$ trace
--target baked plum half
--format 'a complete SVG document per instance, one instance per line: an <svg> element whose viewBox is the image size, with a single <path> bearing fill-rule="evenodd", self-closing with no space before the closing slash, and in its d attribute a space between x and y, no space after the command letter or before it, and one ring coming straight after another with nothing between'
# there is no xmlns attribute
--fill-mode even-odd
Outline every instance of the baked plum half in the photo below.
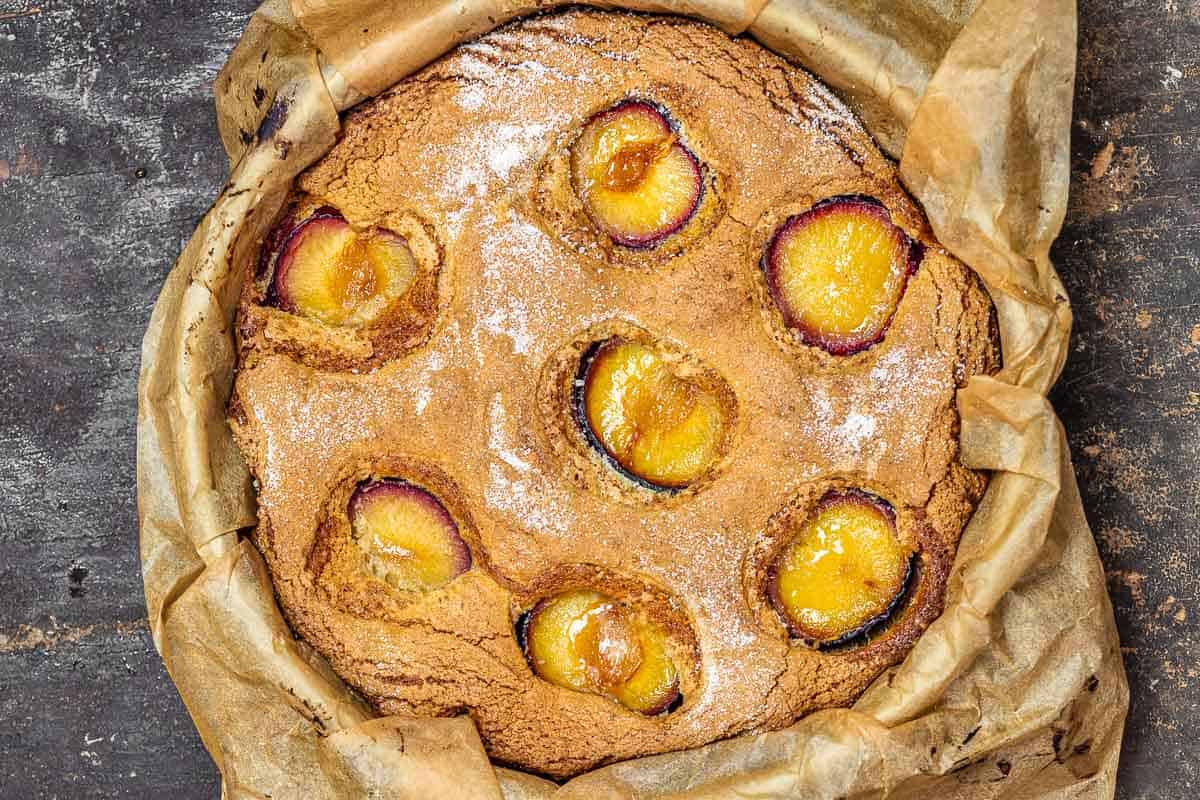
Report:
<svg viewBox="0 0 1200 800"><path fill-rule="evenodd" d="M694 213L701 200L703 180L700 162L680 141L664 113L651 103L639 100L627 100L591 118L574 144L571 153L571 173L574 186L592 222L618 244L633 248L650 248L683 227Z"/></svg>
<svg viewBox="0 0 1200 800"><path fill-rule="evenodd" d="M866 634L885 622L901 603L910 582L914 554L898 539L895 512L886 501L857 490L830 492L815 507L773 565L768 580L768 595L792 635L814 646L827 647L842 644Z"/></svg>
<svg viewBox="0 0 1200 800"><path fill-rule="evenodd" d="M337 327L360 327L375 321L411 287L417 272L416 262L405 240L388 229L355 230L333 207L322 207L293 228L279 251L268 296L268 303L282 310Z"/></svg>
<svg viewBox="0 0 1200 800"><path fill-rule="evenodd" d="M541 600L519 622L524 653L533 670L540 677L563 688L609 696L628 709L650 717L671 710L681 702L678 671L670 655L666 633L642 614L610 597L591 590L573 590Z"/></svg>
<svg viewBox="0 0 1200 800"><path fill-rule="evenodd" d="M471 553L453 517L435 497L424 489L399 479L385 478L369 481L359 486L350 499L348 509L352 535L374 558L374 565L383 572L387 581L401 590L426 591L442 587L469 569L472 562Z"/></svg>
<svg viewBox="0 0 1200 800"><path fill-rule="evenodd" d="M771 295L787 326L796 331L803 343L818 346L835 355L849 355L866 349L882 340L903 295L909 276L917 269L922 248L892 223L888 210L874 199L861 196L842 196L823 201L807 211L787 219L770 240L763 258L763 268Z"/></svg>
<svg viewBox="0 0 1200 800"><path fill-rule="evenodd" d="M719 396L693 380L680 376L655 348L647 344L618 338L594 345L582 364L582 383L576 398L580 421L593 445L602 450L626 475L653 488L681 489L705 475L717 458L729 424Z"/></svg>

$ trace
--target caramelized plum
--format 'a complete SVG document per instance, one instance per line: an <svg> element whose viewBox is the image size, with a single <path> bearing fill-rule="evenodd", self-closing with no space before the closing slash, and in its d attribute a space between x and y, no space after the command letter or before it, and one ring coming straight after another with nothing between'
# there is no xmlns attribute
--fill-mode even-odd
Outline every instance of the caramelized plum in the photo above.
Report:
<svg viewBox="0 0 1200 800"><path fill-rule="evenodd" d="M349 503L349 515L353 536L365 546L385 572L389 582L403 590L422 591L440 588L471 567L471 554L453 518L441 503L425 490L401 480L388 478L365 483L354 492Z"/></svg>
<svg viewBox="0 0 1200 800"><path fill-rule="evenodd" d="M623 683L613 686L611 691L621 704L630 709L648 716L653 716L672 710L682 699L676 667L667 652L667 643L665 635L661 629L647 626L642 629L640 638L642 657L636 669Z"/></svg>
<svg viewBox="0 0 1200 800"><path fill-rule="evenodd" d="M579 400L581 421L593 439L627 474L653 486L675 489L685 487L705 474L717 458L727 425L726 414L718 396L695 382L678 376L655 349L643 343L614 339L598 345L585 362L582 396Z"/></svg>
<svg viewBox="0 0 1200 800"><path fill-rule="evenodd" d="M535 673L552 684L579 691L611 696L628 709L651 717L671 709L680 699L678 672L668 652L666 635L659 627L638 615L634 610L610 597L591 590L573 590L541 600L522 620L524 653Z"/></svg>
<svg viewBox="0 0 1200 800"><path fill-rule="evenodd" d="M616 243L633 248L650 248L684 226L699 205L703 187L702 171L698 160L679 140L664 114L651 103L630 99L598 114L588 121L571 151L571 170L574 186L591 220Z"/></svg>
<svg viewBox="0 0 1200 800"><path fill-rule="evenodd" d="M897 537L894 510L884 500L853 490L827 494L803 523L772 568L768 588L773 603L793 635L816 645L839 644L866 633L886 620L902 599L911 575L912 553Z"/></svg>
<svg viewBox="0 0 1200 800"><path fill-rule="evenodd" d="M293 229L279 252L268 301L282 310L310 318L330 326L359 327L373 322L410 288L416 275L416 262L405 240L393 232L381 228L357 231L334 209L326 207L317 211Z"/></svg>
<svg viewBox="0 0 1200 800"><path fill-rule="evenodd" d="M775 233L764 254L763 267L771 295L789 328L794 329L805 343L816 345L835 355L850 355L880 342L897 309L909 277L920 258L920 247L891 222L888 210L870 198L853 196L833 198L787 220Z"/></svg>

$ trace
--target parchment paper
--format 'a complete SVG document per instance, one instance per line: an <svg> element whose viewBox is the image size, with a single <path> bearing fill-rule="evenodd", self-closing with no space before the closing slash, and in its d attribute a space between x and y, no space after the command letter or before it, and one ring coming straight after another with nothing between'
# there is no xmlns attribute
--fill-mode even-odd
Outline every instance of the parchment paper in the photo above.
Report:
<svg viewBox="0 0 1200 800"><path fill-rule="evenodd" d="M550 0L267 0L255 15L216 84L218 117L232 176L165 282L144 341L139 395L138 464L142 562L153 638L221 774L226 798L772 798L1022 799L1111 798L1129 694L1102 570L1077 490L1064 433L1045 395L1063 367L1070 328L1070 307L1047 254L1067 208L1069 126L1076 45L1076 9L1070 0L636 0L592 5L689 14L756 39L819 75L848 101L887 150L901 158L902 179L923 205L941 242L982 276L998 309L1005 367L994 377L975 377L959 394L964 462L994 472L987 494L964 533L942 614L903 663L883 674L852 708L818 712L788 728L600 768L561 785L490 765L470 719L377 719L308 646L294 638L280 616L262 559L241 533L256 522L251 480L224 422L235 362L231 325L242 272L296 175L333 146L339 111L380 92L459 43L518 16L563 5Z"/></svg>

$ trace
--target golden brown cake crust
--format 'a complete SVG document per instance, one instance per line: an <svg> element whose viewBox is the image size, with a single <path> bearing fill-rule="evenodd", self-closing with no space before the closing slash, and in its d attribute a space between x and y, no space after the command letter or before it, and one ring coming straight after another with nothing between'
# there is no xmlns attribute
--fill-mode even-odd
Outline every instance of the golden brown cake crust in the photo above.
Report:
<svg viewBox="0 0 1200 800"><path fill-rule="evenodd" d="M752 42L683 20L596 12L570 12L520 21L459 49L348 116L340 143L297 182L297 202L332 204L354 225L399 229L412 240L429 289L426 324L339 338L261 304L264 284L250 275L239 316L241 363L229 417L259 486L260 522L256 535L288 621L384 714L471 714L494 759L561 777L605 762L697 745L747 730L784 725L814 708L850 703L885 667L896 662L937 613L959 534L981 493L985 479L958 464L954 392L967 376L991 369L995 355L990 302L972 274L937 245L894 170L847 110L813 79ZM640 330L718 376L731 391L737 419L713 476L677 495L658 494L616 478L577 441L568 405L570 366L597 330ZM796 341L769 300L758 261L774 226L819 199L844 193L876 196L925 252L883 341L853 356L836 357ZM866 644L827 653L792 644L764 594L765 571L793 519L835 487L866 488L896 507L900 536L922 552L917 589L895 621ZM707 215L656 249L633 252L609 246L593 234L561 183L562 154L589 116L629 96L666 106L712 177ZM605 698L552 686L532 673L513 635L516 616L549 592L578 584L644 602L696 655L696 668L683 674L684 705L669 715L648 719ZM345 508L354 485L373 474L406 477L442 498L472 551L474 567L441 590L408 595L379 580L349 536Z"/></svg>

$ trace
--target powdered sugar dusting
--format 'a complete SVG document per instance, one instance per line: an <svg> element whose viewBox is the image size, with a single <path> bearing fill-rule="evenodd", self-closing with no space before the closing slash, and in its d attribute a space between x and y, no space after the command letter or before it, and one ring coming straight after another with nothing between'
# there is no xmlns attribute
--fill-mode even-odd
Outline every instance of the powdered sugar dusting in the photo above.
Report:
<svg viewBox="0 0 1200 800"><path fill-rule="evenodd" d="M503 397L498 393L493 396L489 409L489 445L493 452L506 464L520 472L528 472L531 468L529 463L523 458L517 454L510 444L506 429L507 418L504 406Z"/></svg>
<svg viewBox="0 0 1200 800"><path fill-rule="evenodd" d="M461 108L466 111L476 111L483 108L487 100L487 96L483 88L474 84L468 84L463 86L459 92L454 96L454 102Z"/></svg>
<svg viewBox="0 0 1200 800"><path fill-rule="evenodd" d="M920 455L938 408L930 399L939 397L952 398L944 357L894 344L883 351L864 381L849 385L837 383L832 385L817 384L810 387L808 412L816 423L809 428L810 434L832 462L847 468L875 470L885 460L900 461ZM900 439L878 436L885 423L895 429L896 420L902 422Z"/></svg>
<svg viewBox="0 0 1200 800"><path fill-rule="evenodd" d="M488 479L484 491L485 498L491 510L508 516L513 527L536 533L559 535L566 533L568 520L563 512L569 505L569 500L555 482L549 480L533 465L533 454L527 446L521 445L514 430L515 424L506 410L504 396L497 392L491 398L488 409L488 444L490 452L499 460L488 464Z"/></svg>
<svg viewBox="0 0 1200 800"><path fill-rule="evenodd" d="M488 466L488 482L485 493L486 500L493 509L505 514L519 522L518 527L541 533L561 534L565 531L560 515L546 509L531 492L529 483L509 479L500 465L494 463Z"/></svg>
<svg viewBox="0 0 1200 800"><path fill-rule="evenodd" d="M432 390L430 386L426 385L418 389L414 403L415 410L418 415L422 414L427 406L432 396Z"/></svg>
<svg viewBox="0 0 1200 800"><path fill-rule="evenodd" d="M944 357L935 352L926 352L896 345L883 354L870 372L872 396L879 397L890 412L899 414L920 400L945 392L952 384L946 377L948 368Z"/></svg>
<svg viewBox="0 0 1200 800"><path fill-rule="evenodd" d="M862 444L874 434L877 424L874 417L858 412L851 412L836 429L836 434L849 443L853 449L859 450Z"/></svg>
<svg viewBox="0 0 1200 800"><path fill-rule="evenodd" d="M421 158L424 162L445 164L442 174L435 176L437 196L458 202L457 208L447 215L448 233L451 238L458 238L468 215L482 204L485 198L494 201L516 195L511 184L516 178L515 170L531 171L547 148L549 138L562 122L558 118L540 122L527 124L496 123L467 126L456 137L447 142L425 144ZM479 87L467 85L456 95L459 105L487 102L487 95L481 93Z"/></svg>
<svg viewBox="0 0 1200 800"><path fill-rule="evenodd" d="M505 308L499 308L493 311L481 321L485 329L494 335L505 336L512 341L514 353L526 356L535 339L529 329L528 317L522 304L514 303Z"/></svg>
<svg viewBox="0 0 1200 800"><path fill-rule="evenodd" d="M443 350L435 348L421 351L412 355L412 367L417 373L416 389L413 395L413 403L414 413L418 416L422 415L428 407L433 397L433 378L446 366L446 358ZM441 332L440 337L445 341L452 342L458 339L458 322L453 322Z"/></svg>
<svg viewBox="0 0 1200 800"><path fill-rule="evenodd" d="M930 352L894 345L882 355L870 373L870 382L860 390L871 403L878 418L904 421L901 445L914 450L920 447L929 435L929 427L935 420L927 416L937 408L929 399L943 397L951 403L953 395L953 379L945 357L935 351Z"/></svg>
<svg viewBox="0 0 1200 800"><path fill-rule="evenodd" d="M556 330L563 324L565 304L555 292L530 292L523 289L529 282L528 265L537 265L542 279L558 284L575 276L581 291L586 291L579 265L561 251L542 229L508 209L501 220L489 218L486 222L492 233L480 243L480 254L483 264L483 274L479 290L483 295L481 306L490 310L483 318L477 336L483 333L509 338L514 354L535 358L543 357L550 342L536 335L537 331Z"/></svg>

